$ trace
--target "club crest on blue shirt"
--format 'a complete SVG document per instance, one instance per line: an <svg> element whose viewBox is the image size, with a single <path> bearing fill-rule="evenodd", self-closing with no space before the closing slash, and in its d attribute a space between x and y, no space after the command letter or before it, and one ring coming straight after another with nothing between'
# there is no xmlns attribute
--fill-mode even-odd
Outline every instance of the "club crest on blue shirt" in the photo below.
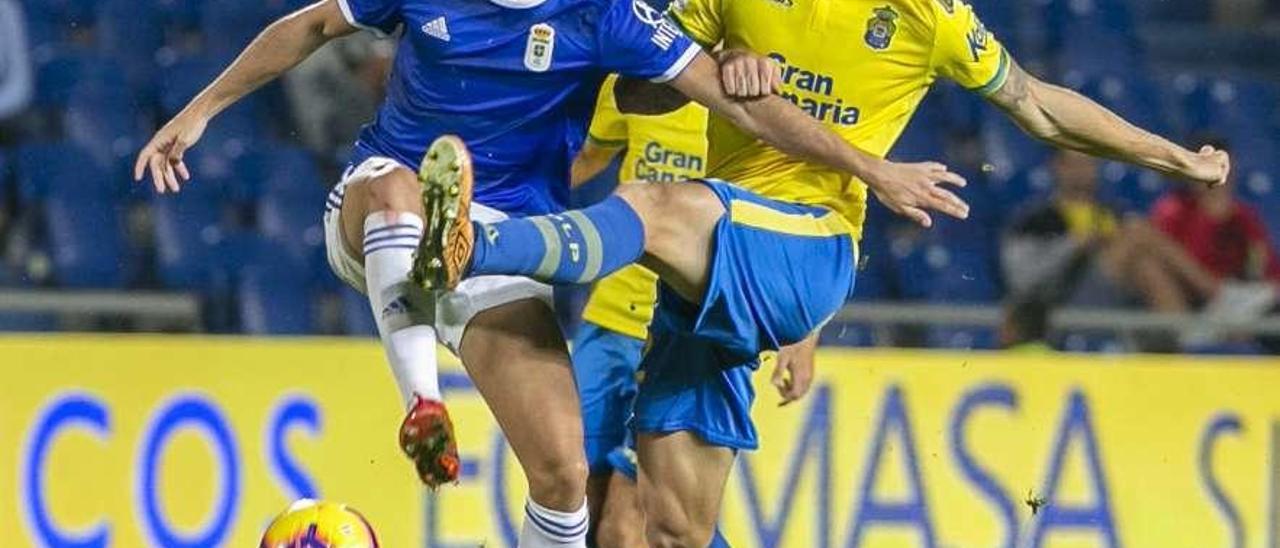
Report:
<svg viewBox="0 0 1280 548"><path fill-rule="evenodd" d="M891 6L885 6L873 9L873 17L868 20L868 24L864 39L867 45L874 50L883 50L888 48L896 31L896 21L899 16Z"/></svg>
<svg viewBox="0 0 1280 548"><path fill-rule="evenodd" d="M550 69L555 46L555 29L547 23L539 23L530 27L524 58L524 64L527 69L534 72L544 72Z"/></svg>

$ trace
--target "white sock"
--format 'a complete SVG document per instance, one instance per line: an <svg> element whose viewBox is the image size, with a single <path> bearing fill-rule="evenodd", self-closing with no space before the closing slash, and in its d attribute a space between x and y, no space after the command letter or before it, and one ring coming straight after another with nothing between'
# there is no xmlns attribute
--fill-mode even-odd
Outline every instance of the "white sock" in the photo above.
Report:
<svg viewBox="0 0 1280 548"><path fill-rule="evenodd" d="M434 304L429 295L408 280L413 254L423 233L423 220L413 213L376 212L369 215L364 222L364 258L368 295L387 358L407 407L415 393L427 399L441 400L436 352L436 334L433 326Z"/></svg>
<svg viewBox="0 0 1280 548"><path fill-rule="evenodd" d="M525 517L518 545L519 548L585 548L588 525L588 509L585 501L580 509L571 513L562 512L545 508L527 497L525 509Z"/></svg>

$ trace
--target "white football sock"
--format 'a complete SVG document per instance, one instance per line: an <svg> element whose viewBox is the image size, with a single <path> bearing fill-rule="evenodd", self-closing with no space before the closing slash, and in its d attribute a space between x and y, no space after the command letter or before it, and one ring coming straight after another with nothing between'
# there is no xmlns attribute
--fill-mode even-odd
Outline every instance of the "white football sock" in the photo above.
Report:
<svg viewBox="0 0 1280 548"><path fill-rule="evenodd" d="M434 303L428 294L408 280L413 255L423 234L423 220L413 213L375 212L366 217L364 224L364 253L367 293L388 360L406 405L410 403L415 393L428 399L441 400L436 352L436 334L433 327Z"/></svg>
<svg viewBox="0 0 1280 548"><path fill-rule="evenodd" d="M519 548L585 548L588 525L588 509L585 501L579 510L569 513L548 509L527 498L525 509L525 517L518 545Z"/></svg>

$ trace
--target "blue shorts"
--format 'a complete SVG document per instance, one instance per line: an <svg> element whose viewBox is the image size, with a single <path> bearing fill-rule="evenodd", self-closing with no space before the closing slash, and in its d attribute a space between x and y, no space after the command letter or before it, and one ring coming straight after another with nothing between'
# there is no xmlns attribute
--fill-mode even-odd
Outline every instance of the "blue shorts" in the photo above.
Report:
<svg viewBox="0 0 1280 548"><path fill-rule="evenodd" d="M609 457L610 452L625 445L627 436L627 423L637 389L635 378L645 342L585 321L578 330L572 348L572 363L579 394L584 426L586 454L591 474L607 473L612 470Z"/></svg>
<svg viewBox="0 0 1280 548"><path fill-rule="evenodd" d="M759 441L749 413L755 394L750 377L759 364L759 353L799 342L818 329L838 311L853 291L857 250L850 224L840 215L823 208L774 201L718 180L704 182L719 198L728 212L717 224L708 288L701 304L688 303L663 284L659 286L658 306L650 330L650 346L641 363L642 380L631 425L638 432L660 433L689 430L714 445L740 449L756 449Z"/></svg>

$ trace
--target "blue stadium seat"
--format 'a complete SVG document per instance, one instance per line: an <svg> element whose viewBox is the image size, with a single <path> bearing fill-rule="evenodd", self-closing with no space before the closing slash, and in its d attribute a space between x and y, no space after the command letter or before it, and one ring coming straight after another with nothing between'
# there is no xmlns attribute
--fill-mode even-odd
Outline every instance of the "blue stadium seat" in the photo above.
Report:
<svg viewBox="0 0 1280 548"><path fill-rule="evenodd" d="M1124 342L1115 334L1111 332L1086 331L1069 331L1053 337L1053 346L1067 352L1105 353L1109 354L1122 353L1128 350Z"/></svg>
<svg viewBox="0 0 1280 548"><path fill-rule="evenodd" d="M377 327L370 308L369 302L364 295L344 285L340 290L344 328L346 335L378 337Z"/></svg>
<svg viewBox="0 0 1280 548"><path fill-rule="evenodd" d="M112 169L119 178L119 184L127 184L135 155L148 138L149 122L130 92L123 89L109 90L97 90L90 88L78 88L71 93L63 118L65 131L69 139L93 154L99 163Z"/></svg>
<svg viewBox="0 0 1280 548"><path fill-rule="evenodd" d="M1153 171L1117 162L1105 162L1100 165L1100 176L1103 184L1099 190L1104 202L1115 206L1123 212L1146 215L1154 203L1170 188L1170 184L1162 177Z"/></svg>
<svg viewBox="0 0 1280 548"><path fill-rule="evenodd" d="M251 41L253 37L266 27L277 13L263 0L218 0L200 3L200 29L205 36L218 38L209 41L209 50L215 59L228 61Z"/></svg>
<svg viewBox="0 0 1280 548"><path fill-rule="evenodd" d="M1188 73L1174 75L1171 86L1176 98L1175 102L1182 110L1185 128L1191 132L1204 131L1214 133L1226 138L1235 150L1265 155L1277 152L1273 144L1280 108L1276 106L1280 96L1275 85L1267 81L1254 78L1200 78Z"/></svg>
<svg viewBox="0 0 1280 548"><path fill-rule="evenodd" d="M1038 165L1027 169L1002 175L998 169L988 177L990 188L1006 217L1025 205L1045 199L1052 193L1054 186L1053 176L1049 168L1044 165Z"/></svg>
<svg viewBox="0 0 1280 548"><path fill-rule="evenodd" d="M297 272L260 265L247 267L243 272L238 286L240 323L243 332L256 335L304 335L312 332L314 326L312 297L309 287L297 278Z"/></svg>
<svg viewBox="0 0 1280 548"><path fill-rule="evenodd" d="M307 150L295 146L273 143L256 146L243 157L239 167L245 172L249 187L236 192L237 199L253 200L268 194L300 200L309 200L318 196L322 204L329 183L323 178L315 159Z"/></svg>
<svg viewBox="0 0 1280 548"><path fill-rule="evenodd" d="M852 322L832 322L822 329L819 338L819 344L825 346L836 346L866 348L877 346L877 334L874 327L867 324Z"/></svg>
<svg viewBox="0 0 1280 548"><path fill-rule="evenodd" d="M177 195L169 195L154 201L152 206L154 225L158 273L163 286L175 289L209 291L215 287L223 274L219 270L219 254L226 234L222 225L223 210L221 201L212 201L196 192L185 191ZM195 189L201 185L198 181L189 188Z"/></svg>
<svg viewBox="0 0 1280 548"><path fill-rule="evenodd" d="M997 302L1001 297L1001 290L999 286L998 261L994 248L986 241L977 241L966 247L948 247L936 245L930 246L926 251L926 263L932 274L932 282L929 289L929 299L936 302L954 304L987 304Z"/></svg>
<svg viewBox="0 0 1280 548"><path fill-rule="evenodd" d="M258 224L263 235L277 244L281 252L286 253L295 261L305 265L302 269L313 274L313 282L337 282L333 277L327 275L328 269L324 246L324 231L322 222L323 202L323 189L321 197L302 200L287 195L269 194L258 202L257 211Z"/></svg>
<svg viewBox="0 0 1280 548"><path fill-rule="evenodd" d="M49 199L45 204L46 233L53 264L53 278L63 287L120 289L126 286L133 270L127 257L120 211L117 206L107 203L96 203L77 196L56 196Z"/></svg>
<svg viewBox="0 0 1280 548"><path fill-rule="evenodd" d="M1042 11L1047 33L1046 44L1050 51L1058 52L1060 61L1069 67L1091 66L1112 68L1122 70L1139 66L1139 42L1135 31L1136 22L1126 0L1049 0Z"/></svg>
<svg viewBox="0 0 1280 548"><path fill-rule="evenodd" d="M156 8L153 0L101 0L96 4L98 41L105 53L120 61L126 72L133 95L150 98L154 93L156 70L156 55L165 44L165 30L161 11Z"/></svg>
<svg viewBox="0 0 1280 548"><path fill-rule="evenodd" d="M996 35L1000 41L1012 51L1019 51L1020 35L1018 31L1018 16L1017 3L1000 0L972 0L970 3L986 27Z"/></svg>
<svg viewBox="0 0 1280 548"><path fill-rule="evenodd" d="M178 31L186 31L197 30L199 23L201 6L206 2L201 1L179 0L144 0L149 6L151 10L158 14L164 26L168 29Z"/></svg>
<svg viewBox="0 0 1280 548"><path fill-rule="evenodd" d="M8 149L0 148L0 214L6 211L14 178L12 171L10 155Z"/></svg>
<svg viewBox="0 0 1280 548"><path fill-rule="evenodd" d="M123 192L117 179L112 178L82 146L66 143L48 143L21 146L15 153L15 168L19 202L23 204L36 204L48 197L53 196L91 200L99 203L112 201Z"/></svg>
<svg viewBox="0 0 1280 548"><path fill-rule="evenodd" d="M36 103L39 107L58 109L66 106L73 90L83 89L102 90L113 90L127 89L127 82L124 76L124 70L116 60L97 53L74 48L57 48L50 51L48 55L41 55L35 59L36 91Z"/></svg>
<svg viewBox="0 0 1280 548"><path fill-rule="evenodd" d="M75 30L92 27L94 22L93 0L25 0L21 2L26 18L26 29L28 43L34 48L58 45L66 41Z"/></svg>
<svg viewBox="0 0 1280 548"><path fill-rule="evenodd" d="M999 347L999 339L995 328L986 327L944 326L946 327L931 327L926 335L928 347L956 350L992 350Z"/></svg>
<svg viewBox="0 0 1280 548"><path fill-rule="evenodd" d="M1235 188L1238 196L1254 207L1267 225L1273 245L1280 246L1280 160L1268 168L1247 168L1237 173Z"/></svg>
<svg viewBox="0 0 1280 548"><path fill-rule="evenodd" d="M986 155L986 162L990 167L993 175L1002 180L1007 180L1016 174L1041 165L1049 158L1051 149L1028 136L1004 116L992 115L984 118L980 136Z"/></svg>

